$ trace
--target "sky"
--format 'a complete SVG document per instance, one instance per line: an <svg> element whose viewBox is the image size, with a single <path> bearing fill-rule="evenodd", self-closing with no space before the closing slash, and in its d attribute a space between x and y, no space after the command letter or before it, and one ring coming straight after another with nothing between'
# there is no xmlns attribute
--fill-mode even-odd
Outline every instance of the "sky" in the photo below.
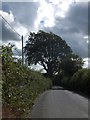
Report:
<svg viewBox="0 0 90 120"><path fill-rule="evenodd" d="M3 0L1 9L0 10L0 15L1 15L9 22L12 27L12 29L0 16L0 23L3 23L2 24L2 32L0 35L0 44L2 40L2 44L6 44L9 42L10 42L15 45L19 53L15 51L14 52L15 55L18 56L21 54L21 50L22 46L21 42L21 38L17 33L24 36L24 44L25 46L25 42L28 38L29 33L32 32L36 32L39 30L43 30L47 32L52 32L62 37L72 49L75 54L77 54L84 59L85 62L84 67L87 67L88 65L88 61L90 61L90 60L88 57L88 49L89 42L88 38L89 34L88 26L90 25L89 22L89 17L88 13L90 4L87 2L90 0L31 0L33 1L25 0L27 1L18 0L20 2L17 2L17 0L12 0L14 1L12 3L11 0L7 0L9 1ZM15 31L12 30L14 29Z"/></svg>

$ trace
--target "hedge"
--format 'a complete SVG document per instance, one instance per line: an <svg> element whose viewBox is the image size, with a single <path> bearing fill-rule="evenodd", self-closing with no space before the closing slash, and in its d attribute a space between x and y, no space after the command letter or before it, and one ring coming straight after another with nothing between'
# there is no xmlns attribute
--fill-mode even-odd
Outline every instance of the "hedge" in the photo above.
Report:
<svg viewBox="0 0 90 120"><path fill-rule="evenodd" d="M87 68L83 69L82 69L75 73L74 74L71 78L69 78L67 77L62 80L62 85L67 88L71 90L74 90L79 91L86 94L87 95L89 95L90 91L89 89L90 87L90 69L85 69Z"/></svg>

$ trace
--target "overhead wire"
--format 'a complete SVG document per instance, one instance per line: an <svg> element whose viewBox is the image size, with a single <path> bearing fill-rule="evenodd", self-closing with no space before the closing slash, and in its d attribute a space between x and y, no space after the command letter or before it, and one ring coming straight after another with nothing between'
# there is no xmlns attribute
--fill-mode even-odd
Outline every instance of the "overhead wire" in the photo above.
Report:
<svg viewBox="0 0 90 120"><path fill-rule="evenodd" d="M21 36L1 14L0 15L2 18L18 36L20 36L22 39L23 35ZM23 52L22 52L22 60L23 60ZM18 50L15 49L19 53L19 56L20 56L20 54ZM22 43L24 43L22 42ZM23 63L23 61L22 62ZM23 48L23 47L22 47ZM23 49L22 49L23 50Z"/></svg>
<svg viewBox="0 0 90 120"><path fill-rule="evenodd" d="M4 21L8 24L13 31L21 38L22 36L17 32L16 31L6 19L0 14L0 15ZM19 54L19 57L20 55L19 51L15 49Z"/></svg>
<svg viewBox="0 0 90 120"><path fill-rule="evenodd" d="M2 18L11 28L17 35L21 37L21 35L17 32L16 31L6 19L0 14L0 15Z"/></svg>

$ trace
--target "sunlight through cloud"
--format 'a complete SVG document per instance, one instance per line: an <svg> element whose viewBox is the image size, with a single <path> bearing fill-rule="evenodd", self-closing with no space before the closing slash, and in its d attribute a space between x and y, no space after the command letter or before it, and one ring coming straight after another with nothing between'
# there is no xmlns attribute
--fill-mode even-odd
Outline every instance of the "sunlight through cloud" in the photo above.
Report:
<svg viewBox="0 0 90 120"><path fill-rule="evenodd" d="M54 11L53 6L49 3L48 3L44 0L40 0L40 7L38 8L37 15L38 13L37 20L35 22L35 26L38 30L38 26L39 28L41 24L41 21L44 21L44 25L43 23L44 27L50 27L54 26Z"/></svg>
<svg viewBox="0 0 90 120"><path fill-rule="evenodd" d="M42 28L42 26L45 27L53 27L55 24L55 17L58 16L63 17L61 18L65 17L67 10L68 12L69 7L72 3L72 0L67 0L69 1L63 0L64 1L58 0L41 0L39 1L38 1L40 5L37 12L37 20L35 22L35 27L38 31L39 28ZM41 21L43 21L43 25L42 22Z"/></svg>

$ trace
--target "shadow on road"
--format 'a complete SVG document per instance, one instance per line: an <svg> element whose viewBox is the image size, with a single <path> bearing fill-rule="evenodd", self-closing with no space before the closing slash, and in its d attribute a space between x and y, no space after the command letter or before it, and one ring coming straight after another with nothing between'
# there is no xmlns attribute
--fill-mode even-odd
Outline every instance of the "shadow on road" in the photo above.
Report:
<svg viewBox="0 0 90 120"><path fill-rule="evenodd" d="M54 86L50 89L53 90L68 90L74 93L74 94L78 94L90 100L90 96L85 94L86 93L83 93L79 91L72 90L64 88L65 87L58 86Z"/></svg>
<svg viewBox="0 0 90 120"><path fill-rule="evenodd" d="M54 86L50 89L53 90L64 90L66 89L60 86Z"/></svg>

